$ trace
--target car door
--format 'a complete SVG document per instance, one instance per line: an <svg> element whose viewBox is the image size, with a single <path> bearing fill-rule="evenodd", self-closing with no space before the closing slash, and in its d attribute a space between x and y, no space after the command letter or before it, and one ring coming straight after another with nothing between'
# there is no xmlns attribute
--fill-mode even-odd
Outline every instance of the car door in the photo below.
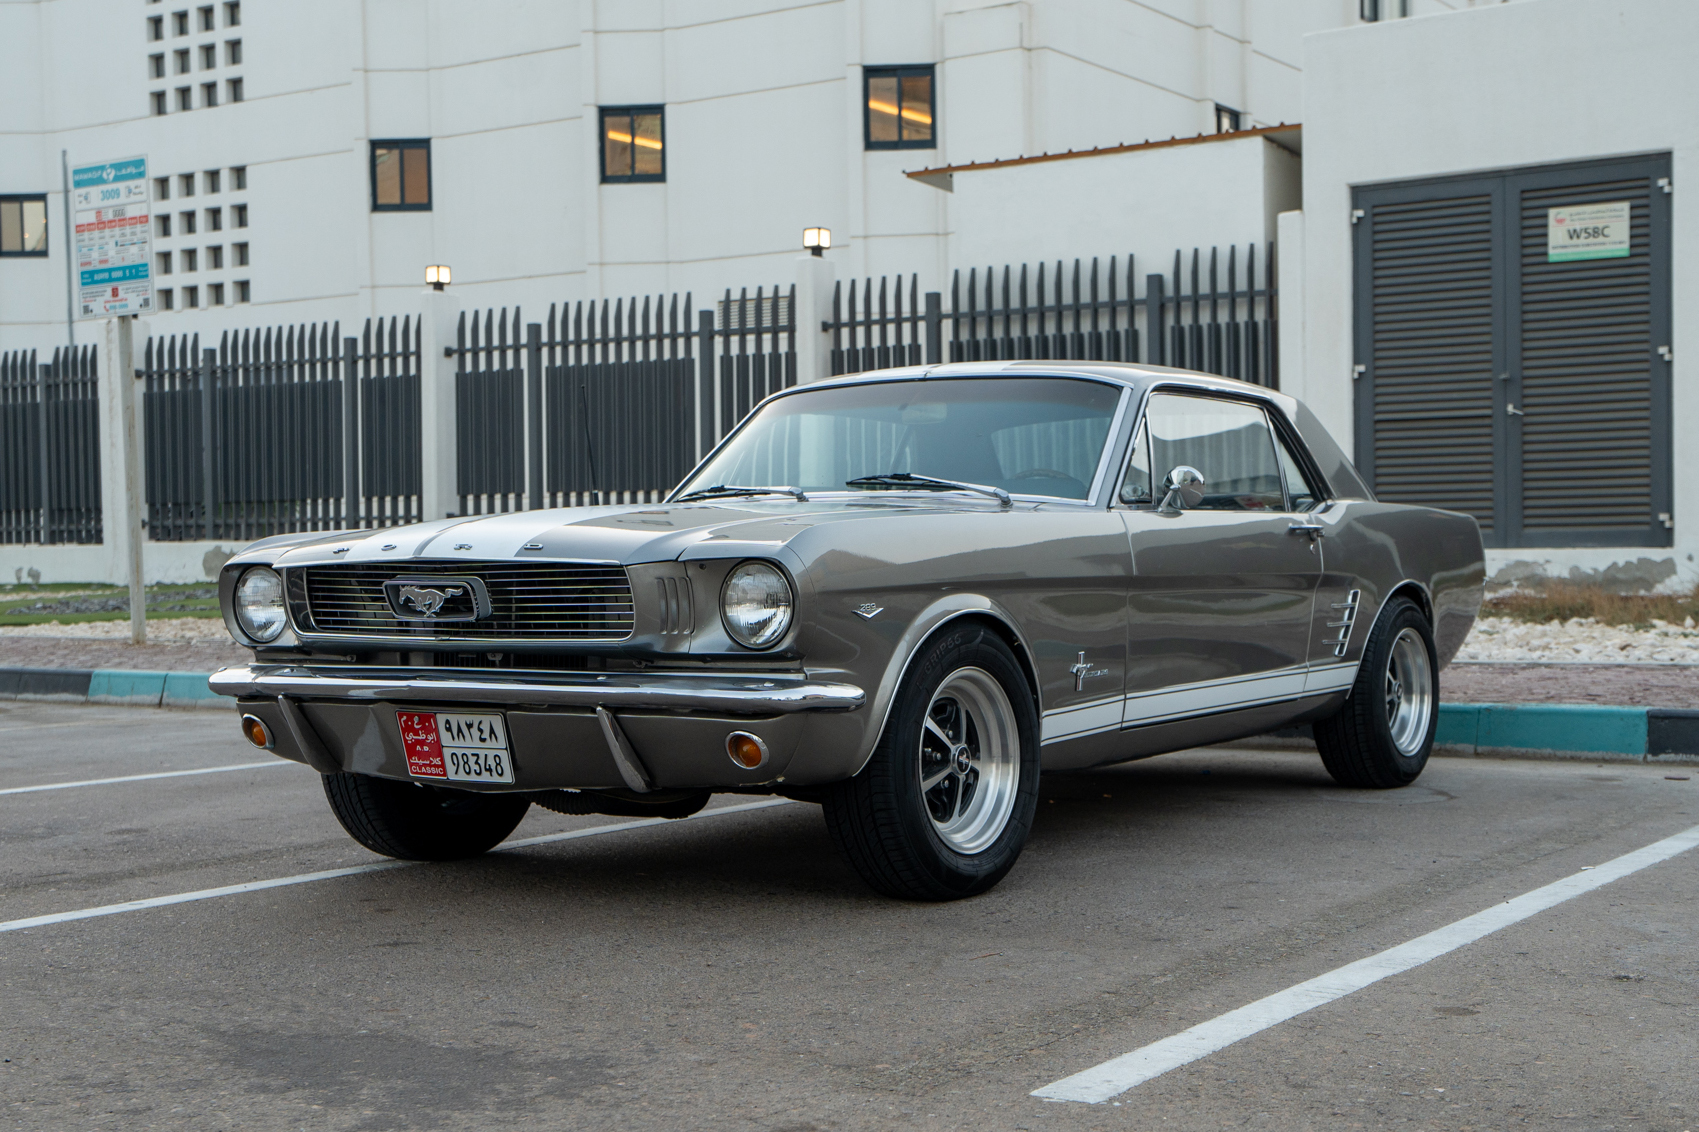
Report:
<svg viewBox="0 0 1699 1132"><path fill-rule="evenodd" d="M1289 510L1275 442L1264 407L1254 401L1161 390L1149 396L1120 493L1132 560L1128 607L1127 689L1123 728L1296 698L1303 695L1320 562L1317 538L1298 529L1313 524ZM1183 465L1203 473L1203 495L1189 506L1165 506L1167 474Z"/></svg>

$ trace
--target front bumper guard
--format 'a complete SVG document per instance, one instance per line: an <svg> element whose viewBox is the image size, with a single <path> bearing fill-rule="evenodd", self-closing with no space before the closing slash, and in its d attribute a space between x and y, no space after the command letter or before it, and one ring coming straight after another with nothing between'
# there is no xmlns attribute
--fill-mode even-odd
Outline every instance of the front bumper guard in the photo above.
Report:
<svg viewBox="0 0 1699 1132"><path fill-rule="evenodd" d="M853 685L778 674L615 673L483 672L471 676L463 671L282 664L228 666L211 675L207 684L214 693L239 698L430 702L468 702L511 705L562 706L627 710L653 709L760 715L853 710L866 702L864 690Z"/></svg>

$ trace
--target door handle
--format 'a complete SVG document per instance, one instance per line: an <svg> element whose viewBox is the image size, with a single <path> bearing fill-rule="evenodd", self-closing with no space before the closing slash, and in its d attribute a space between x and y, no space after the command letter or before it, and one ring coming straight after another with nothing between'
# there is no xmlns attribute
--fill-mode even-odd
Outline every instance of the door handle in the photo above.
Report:
<svg viewBox="0 0 1699 1132"><path fill-rule="evenodd" d="M1292 535L1308 535L1313 541L1326 536L1326 528L1321 525L1293 524L1288 527L1288 533Z"/></svg>
<svg viewBox="0 0 1699 1132"><path fill-rule="evenodd" d="M1507 402L1507 414L1514 416L1525 416L1525 413L1519 409L1512 403Z"/></svg>

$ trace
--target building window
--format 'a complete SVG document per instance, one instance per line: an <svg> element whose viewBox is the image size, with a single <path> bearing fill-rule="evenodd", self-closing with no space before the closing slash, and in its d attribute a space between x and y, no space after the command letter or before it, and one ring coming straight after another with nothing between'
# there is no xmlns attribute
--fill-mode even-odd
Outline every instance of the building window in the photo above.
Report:
<svg viewBox="0 0 1699 1132"><path fill-rule="evenodd" d="M244 87L242 78L228 79L228 101L234 103L244 101Z"/></svg>
<svg viewBox="0 0 1699 1132"><path fill-rule="evenodd" d="M208 262L208 270L218 270L223 268L224 264L223 247L219 245L206 247Z"/></svg>
<svg viewBox="0 0 1699 1132"><path fill-rule="evenodd" d="M223 5L225 27L232 27L239 26L241 22L241 16L239 0L229 0Z"/></svg>
<svg viewBox="0 0 1699 1132"><path fill-rule="evenodd" d="M190 248L181 249L180 258L180 265L183 273L192 273L198 271L198 254L196 249Z"/></svg>
<svg viewBox="0 0 1699 1132"><path fill-rule="evenodd" d="M174 74L187 74L190 70L190 50L185 48L174 51Z"/></svg>
<svg viewBox="0 0 1699 1132"><path fill-rule="evenodd" d="M198 299L199 293L198 287L192 286L187 286L182 288L183 305L184 309L196 309L199 305Z"/></svg>
<svg viewBox="0 0 1699 1132"><path fill-rule="evenodd" d="M934 65L890 67L864 67L865 101L865 149L935 148Z"/></svg>
<svg viewBox="0 0 1699 1132"><path fill-rule="evenodd" d="M1359 0L1359 16L1365 22L1378 22L1384 20L1409 17L1409 0Z"/></svg>
<svg viewBox="0 0 1699 1132"><path fill-rule="evenodd" d="M221 192L221 171L217 169L204 171L203 176L204 191L209 194L215 194Z"/></svg>
<svg viewBox="0 0 1699 1132"><path fill-rule="evenodd" d="M44 256L48 255L46 195L14 195L0 197L0 256Z"/></svg>
<svg viewBox="0 0 1699 1132"><path fill-rule="evenodd" d="M179 177L179 196L184 197L189 197L195 195L195 179L193 174L181 174Z"/></svg>
<svg viewBox="0 0 1699 1132"><path fill-rule="evenodd" d="M248 280L239 280L234 283L236 300L237 303L248 303L250 300L250 284Z"/></svg>
<svg viewBox="0 0 1699 1132"><path fill-rule="evenodd" d="M182 36L189 34L189 13L185 11L180 11L172 14L173 35Z"/></svg>
<svg viewBox="0 0 1699 1132"><path fill-rule="evenodd" d="M216 82L202 83L202 99L204 107L215 107L218 103L217 97L218 85Z"/></svg>
<svg viewBox="0 0 1699 1132"><path fill-rule="evenodd" d="M242 41L238 39L232 39L225 42L226 65L233 66L241 64L242 60Z"/></svg>
<svg viewBox="0 0 1699 1132"><path fill-rule="evenodd" d="M245 190L247 186L246 167L231 167L230 172L233 190Z"/></svg>
<svg viewBox="0 0 1699 1132"><path fill-rule="evenodd" d="M187 235L195 234L196 228L196 214L192 211L186 211L179 214L179 226L180 234Z"/></svg>
<svg viewBox="0 0 1699 1132"><path fill-rule="evenodd" d="M176 89L176 107L178 111L187 111L192 109L192 88L188 87L182 87Z"/></svg>
<svg viewBox="0 0 1699 1132"><path fill-rule="evenodd" d="M232 206L233 218L233 226L236 228L246 228L248 225L248 207L245 203Z"/></svg>
<svg viewBox="0 0 1699 1132"><path fill-rule="evenodd" d="M665 181L664 140L664 107L659 106L601 107L602 161L602 178L603 183L660 182Z"/></svg>
<svg viewBox="0 0 1699 1132"><path fill-rule="evenodd" d="M157 266L157 273L162 276L173 274L173 257L171 252L161 252L156 254Z"/></svg>
<svg viewBox="0 0 1699 1132"><path fill-rule="evenodd" d="M1240 111L1216 103L1215 108L1215 133L1228 133L1235 132L1241 129L1241 116Z"/></svg>
<svg viewBox="0 0 1699 1132"><path fill-rule="evenodd" d="M164 24L164 16L147 17L148 37L149 42L157 42L164 38L163 22Z"/></svg>
<svg viewBox="0 0 1699 1132"><path fill-rule="evenodd" d="M223 229L222 220L222 209L218 208L209 208L205 210L207 227L207 231L220 231Z"/></svg>
<svg viewBox="0 0 1699 1132"><path fill-rule="evenodd" d="M170 311L175 309L173 289L166 288L158 291L157 295L160 309Z"/></svg>
<svg viewBox="0 0 1699 1132"><path fill-rule="evenodd" d="M431 204L430 139L371 141L372 211L411 210L430 210Z"/></svg>
<svg viewBox="0 0 1699 1132"><path fill-rule="evenodd" d="M220 306L225 305L225 289L222 283L208 284L208 306Z"/></svg>
<svg viewBox="0 0 1699 1132"><path fill-rule="evenodd" d="M206 6L198 9L199 23L199 30L203 32L214 31L216 27L215 20L215 9L211 6Z"/></svg>
<svg viewBox="0 0 1699 1132"><path fill-rule="evenodd" d="M164 201L170 199L170 179L167 175L154 178L153 183L154 201Z"/></svg>
<svg viewBox="0 0 1699 1132"><path fill-rule="evenodd" d="M165 57L163 53L157 53L149 56L149 77L153 79L163 78L166 74Z"/></svg>
<svg viewBox="0 0 1699 1132"><path fill-rule="evenodd" d="M150 96L152 115L165 115L168 109L167 96L165 91L154 91Z"/></svg>
<svg viewBox="0 0 1699 1132"><path fill-rule="evenodd" d="M172 219L170 213L165 213L156 216L157 235L162 238L169 238L172 234Z"/></svg>
<svg viewBox="0 0 1699 1132"><path fill-rule="evenodd" d="M234 266L249 266L249 244L245 242L240 242L232 245L232 250L234 262Z"/></svg>

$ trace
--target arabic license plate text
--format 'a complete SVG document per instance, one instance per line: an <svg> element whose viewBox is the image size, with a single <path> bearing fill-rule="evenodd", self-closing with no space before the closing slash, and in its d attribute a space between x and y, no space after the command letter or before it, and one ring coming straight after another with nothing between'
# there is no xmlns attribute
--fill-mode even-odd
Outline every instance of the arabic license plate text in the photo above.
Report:
<svg viewBox="0 0 1699 1132"><path fill-rule="evenodd" d="M503 716L498 713L399 712L397 716L409 773L413 778L513 784L514 778Z"/></svg>

